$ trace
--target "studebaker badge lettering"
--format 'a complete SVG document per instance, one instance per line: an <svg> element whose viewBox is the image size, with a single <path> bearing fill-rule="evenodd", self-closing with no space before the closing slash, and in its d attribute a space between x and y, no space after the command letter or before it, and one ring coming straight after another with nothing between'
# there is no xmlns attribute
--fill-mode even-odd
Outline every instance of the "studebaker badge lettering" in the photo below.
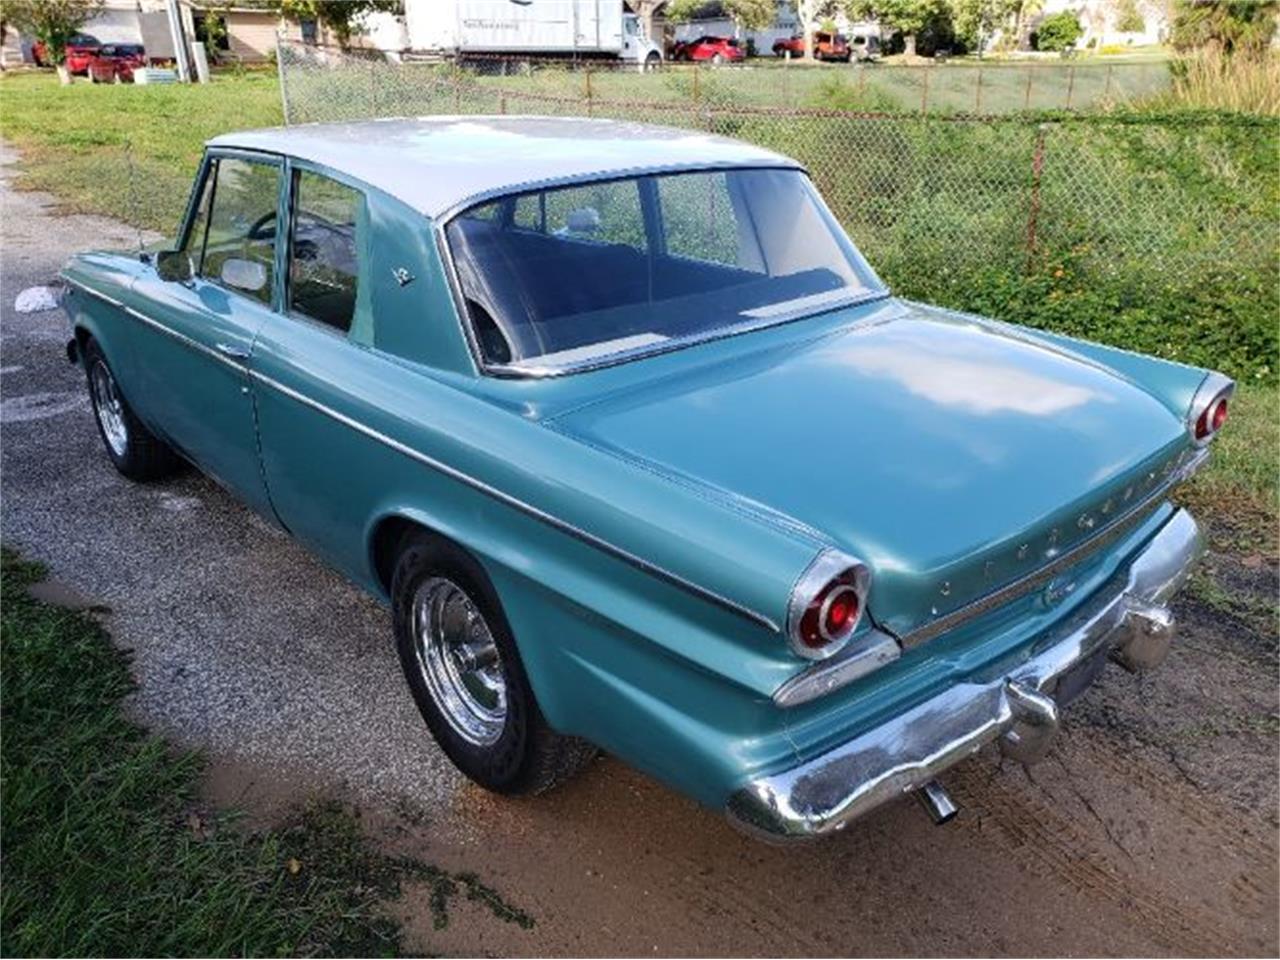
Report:
<svg viewBox="0 0 1280 960"><path fill-rule="evenodd" d="M919 791L939 810L951 804L935 776L989 741L1023 763L1042 757L1059 722L1058 688L1077 690L1107 654L1129 669L1156 667L1175 636L1168 603L1202 549L1198 526L1167 494L1205 461L1234 389L1223 375L897 299L865 262L795 160L720 136L613 121L538 117L462 117L310 126L229 134L208 143L176 247L147 257L102 251L74 256L63 276L81 295L63 299L107 458L128 478L155 481L190 460L385 602L405 679L430 734L465 775L497 793L539 792L581 766L601 747L726 814L738 827L771 839L825 836L903 792ZM831 444L831 410L859 410L858 443Z"/></svg>

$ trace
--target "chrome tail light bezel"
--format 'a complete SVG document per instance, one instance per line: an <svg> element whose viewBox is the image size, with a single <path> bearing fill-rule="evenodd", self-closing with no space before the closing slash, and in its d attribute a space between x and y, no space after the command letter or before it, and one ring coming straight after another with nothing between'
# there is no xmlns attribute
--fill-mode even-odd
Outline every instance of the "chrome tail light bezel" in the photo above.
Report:
<svg viewBox="0 0 1280 960"><path fill-rule="evenodd" d="M1203 436L1198 436L1197 428L1201 418L1208 417L1219 401L1230 401L1235 391L1235 382L1220 373L1211 372L1205 378L1193 397L1187 413L1186 426L1192 441L1197 447L1204 447L1214 439L1218 431L1210 428Z"/></svg>
<svg viewBox="0 0 1280 960"><path fill-rule="evenodd" d="M822 551L806 569L794 586L788 599L786 634L792 650L799 656L808 660L825 660L842 650L856 632L865 615L871 582L871 572L865 563L839 550L828 548ZM838 637L827 637L824 615L839 590L834 590L825 598L819 614L820 629L825 643L820 647L813 647L804 642L801 632L801 622L810 605L836 581L845 578L856 595L858 603L857 613Z"/></svg>

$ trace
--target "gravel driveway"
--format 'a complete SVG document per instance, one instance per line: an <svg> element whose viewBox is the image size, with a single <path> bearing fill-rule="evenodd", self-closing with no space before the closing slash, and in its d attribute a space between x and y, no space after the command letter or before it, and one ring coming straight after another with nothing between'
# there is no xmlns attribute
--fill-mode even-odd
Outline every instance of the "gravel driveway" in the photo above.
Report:
<svg viewBox="0 0 1280 960"><path fill-rule="evenodd" d="M1276 744L1273 729L1196 741L1191 723L1226 697L1244 714L1275 718L1275 657L1196 606L1184 610L1190 628L1163 671L1145 680L1112 671L1068 713L1068 728L1049 759L1030 774L987 751L943 778L964 808L952 825L935 829L910 800L886 807L829 843L780 850L739 837L725 822L607 757L554 795L520 802L493 798L464 783L427 736L399 674L385 611L195 471L149 487L131 484L112 471L93 427L80 371L65 361L66 322L60 311L17 314L12 305L21 289L50 282L68 255L86 247L136 244L134 230L100 218L58 215L47 196L11 191L4 176L0 328L0 530L6 543L47 564L60 584L100 607L118 643L134 652L135 713L156 731L212 757L211 792L220 799L267 805L326 791L354 801L382 841L454 868L474 869L538 919L529 932L465 910L445 932L430 930L430 912L411 892L401 906L411 932L434 951L666 954L1277 954ZM0 174L12 171L13 151L0 148Z"/></svg>

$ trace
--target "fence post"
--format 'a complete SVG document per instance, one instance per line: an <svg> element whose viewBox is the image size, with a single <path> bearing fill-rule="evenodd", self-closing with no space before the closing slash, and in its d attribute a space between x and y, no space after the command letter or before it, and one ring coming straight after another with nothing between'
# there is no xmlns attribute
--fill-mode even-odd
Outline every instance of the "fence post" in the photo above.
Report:
<svg viewBox="0 0 1280 960"><path fill-rule="evenodd" d="M453 62L452 76L453 82L453 111L455 115L461 115L461 67L456 58Z"/></svg>
<svg viewBox="0 0 1280 960"><path fill-rule="evenodd" d="M277 30L276 41L278 75L281 93L284 125L288 126L291 122L289 101L284 60L284 52L282 38Z"/></svg>
<svg viewBox="0 0 1280 960"><path fill-rule="evenodd" d="M977 72L974 113L979 115L981 114L982 96L983 69L980 65Z"/></svg>
<svg viewBox="0 0 1280 960"><path fill-rule="evenodd" d="M1026 84L1024 98L1024 110L1029 109L1034 69L1034 68L1028 65Z"/></svg>
<svg viewBox="0 0 1280 960"><path fill-rule="evenodd" d="M1104 99L1109 99L1111 92L1113 64L1108 64L1106 74L1106 78L1104 92Z"/></svg>
<svg viewBox="0 0 1280 960"><path fill-rule="evenodd" d="M865 61L858 64L858 92L860 96L865 92L866 78L866 63Z"/></svg>
<svg viewBox="0 0 1280 960"><path fill-rule="evenodd" d="M500 95L499 102L499 113L505 115L507 112L507 97L505 93Z"/></svg>
<svg viewBox="0 0 1280 960"><path fill-rule="evenodd" d="M590 64L589 63L584 66L584 80L587 117L593 116L593 102L592 73Z"/></svg>
<svg viewBox="0 0 1280 960"><path fill-rule="evenodd" d="M1032 160L1032 181L1028 217L1026 247L1026 262L1025 269L1027 273L1031 273L1038 240L1038 218L1041 201L1041 185L1046 138L1047 124L1038 125Z"/></svg>
<svg viewBox="0 0 1280 960"><path fill-rule="evenodd" d="M1066 97L1066 109L1071 111L1075 76L1075 65L1071 64L1069 71L1068 87Z"/></svg>
<svg viewBox="0 0 1280 960"><path fill-rule="evenodd" d="M922 90L921 113L927 113L928 105L929 77L932 68L925 66L922 70L923 77Z"/></svg>
<svg viewBox="0 0 1280 960"><path fill-rule="evenodd" d="M692 68L693 74L692 95L696 105L700 99L699 79L700 71L700 66L695 62Z"/></svg>

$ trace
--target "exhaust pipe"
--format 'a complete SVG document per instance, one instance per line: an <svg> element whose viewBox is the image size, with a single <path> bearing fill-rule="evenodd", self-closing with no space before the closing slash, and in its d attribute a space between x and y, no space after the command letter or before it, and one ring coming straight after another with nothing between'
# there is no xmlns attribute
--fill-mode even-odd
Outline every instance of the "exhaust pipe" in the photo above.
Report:
<svg viewBox="0 0 1280 960"><path fill-rule="evenodd" d="M930 781L914 792L936 826L941 826L955 817L958 812L957 806L941 783L936 779Z"/></svg>

